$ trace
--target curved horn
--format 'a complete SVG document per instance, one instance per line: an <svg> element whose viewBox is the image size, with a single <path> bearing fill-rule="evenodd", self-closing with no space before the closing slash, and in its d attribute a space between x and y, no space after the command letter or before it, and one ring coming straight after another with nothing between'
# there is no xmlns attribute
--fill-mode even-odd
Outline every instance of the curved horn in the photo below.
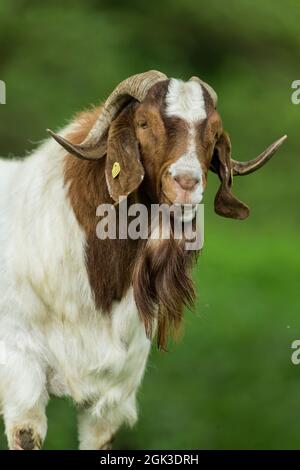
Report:
<svg viewBox="0 0 300 470"><path fill-rule="evenodd" d="M82 145L89 145L94 144L99 141L99 137L107 130L111 122L120 110L130 98L134 98L140 102L145 98L150 88L160 81L167 80L167 76L159 71L151 71L153 70L143 73L134 75L123 81L117 86L106 101L102 110L95 124Z"/></svg>
<svg viewBox="0 0 300 470"><path fill-rule="evenodd" d="M194 81L197 82L204 87L210 96L213 102L215 108L217 107L218 97L214 89L209 85L205 82L200 79L199 77L194 76L190 78L190 81Z"/></svg>
<svg viewBox="0 0 300 470"><path fill-rule="evenodd" d="M160 81L167 80L167 76L160 71L150 71L132 76L121 82L114 90L108 98L100 112L99 116L85 140L79 145L75 145L69 142L65 139L49 130L52 137L69 152L82 159L95 160L101 158L105 153L105 146L101 143L101 139L107 132L111 122L122 108L126 105L130 98L133 98L140 102L145 98L150 88Z"/></svg>
<svg viewBox="0 0 300 470"><path fill-rule="evenodd" d="M263 152L259 156L254 159L247 162L241 162L231 159L231 163L233 175L238 175L243 176L254 172L260 168L271 159L271 158L282 144L287 138L287 135L285 135L279 139L272 144Z"/></svg>
<svg viewBox="0 0 300 470"><path fill-rule="evenodd" d="M66 139L47 128L47 131L65 150L81 159L88 160L95 160L100 158L106 154L106 141L100 142L97 145L86 148L80 145L73 144Z"/></svg>

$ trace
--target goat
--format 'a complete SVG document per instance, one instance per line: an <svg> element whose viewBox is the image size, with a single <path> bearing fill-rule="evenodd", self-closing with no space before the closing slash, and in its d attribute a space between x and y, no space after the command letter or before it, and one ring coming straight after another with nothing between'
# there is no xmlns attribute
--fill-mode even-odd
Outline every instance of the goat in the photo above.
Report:
<svg viewBox="0 0 300 470"><path fill-rule="evenodd" d="M142 379L152 339L157 332L158 346L164 350L169 329L179 330L183 307L192 303L195 295L188 273L195 257L186 251L182 242L173 238L153 240L107 239L99 240L96 235L96 210L99 204L107 203L117 205L119 198L125 196L130 204L141 200L148 208L154 203L196 205L202 201L209 169L218 175L221 184L215 199L215 210L220 215L242 220L249 215L249 208L232 194L231 188L234 175L245 175L260 168L285 140L285 135L255 159L244 163L231 159L230 141L217 110L217 95L211 87L195 76L187 82L168 78L160 72L151 71L128 78L121 82L102 106L80 114L59 135L49 131L54 138L46 141L25 160L0 161L1 196L0 201L0 340L7 358L0 366L0 405L10 449L40 449L46 434L47 424L45 408L50 395L70 396L79 407L79 435L80 449L110 449L112 438L123 423L134 424L137 418L136 393Z"/></svg>

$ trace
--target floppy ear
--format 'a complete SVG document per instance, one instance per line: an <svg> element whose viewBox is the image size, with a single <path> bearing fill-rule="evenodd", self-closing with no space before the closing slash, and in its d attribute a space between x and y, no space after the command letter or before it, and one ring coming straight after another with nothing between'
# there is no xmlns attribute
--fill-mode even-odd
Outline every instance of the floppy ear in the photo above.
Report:
<svg viewBox="0 0 300 470"><path fill-rule="evenodd" d="M211 164L211 169L218 174L221 184L214 201L216 213L222 216L237 219L244 219L248 217L249 213L249 208L232 194L231 189L233 181L233 177L231 167L231 145L229 137L224 131L216 143Z"/></svg>
<svg viewBox="0 0 300 470"><path fill-rule="evenodd" d="M144 169L140 160L140 156L138 142L135 135L133 124L131 107L129 106L123 110L115 120L111 123L108 135L107 148L106 165L105 172L108 189L111 197L117 202L121 196L127 196L139 187L144 177Z"/></svg>

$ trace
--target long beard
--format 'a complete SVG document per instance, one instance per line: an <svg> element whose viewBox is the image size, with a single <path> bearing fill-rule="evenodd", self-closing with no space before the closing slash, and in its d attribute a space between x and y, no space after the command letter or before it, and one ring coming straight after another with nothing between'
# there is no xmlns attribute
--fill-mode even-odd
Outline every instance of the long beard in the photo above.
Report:
<svg viewBox="0 0 300 470"><path fill-rule="evenodd" d="M196 258L198 252L192 251L187 251L185 247L185 239L178 240L173 238L172 233L169 239L148 239L142 246L133 274L133 288L135 301L141 318L144 323L147 336L152 339L155 329L157 325L157 342L159 349L165 350L170 331L177 337L179 333L182 320L184 307L192 308L195 298L195 292L194 287L189 275L193 262Z"/></svg>

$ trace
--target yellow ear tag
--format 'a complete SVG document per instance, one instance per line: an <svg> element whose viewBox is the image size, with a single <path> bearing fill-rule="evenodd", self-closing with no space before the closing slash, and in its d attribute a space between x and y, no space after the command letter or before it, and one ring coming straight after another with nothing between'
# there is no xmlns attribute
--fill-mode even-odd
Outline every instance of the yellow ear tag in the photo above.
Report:
<svg viewBox="0 0 300 470"><path fill-rule="evenodd" d="M112 171L112 177L115 178L118 176L121 170L120 165L118 162L116 162L113 164Z"/></svg>

